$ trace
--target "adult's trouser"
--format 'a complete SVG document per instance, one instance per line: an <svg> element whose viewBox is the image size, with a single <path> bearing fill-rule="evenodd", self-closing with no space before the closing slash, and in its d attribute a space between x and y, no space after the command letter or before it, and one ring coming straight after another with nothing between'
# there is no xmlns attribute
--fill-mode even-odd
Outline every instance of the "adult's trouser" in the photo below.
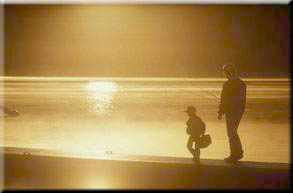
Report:
<svg viewBox="0 0 293 193"><path fill-rule="evenodd" d="M243 113L239 113L235 112L233 113L225 113L226 120L227 134L229 139L230 151L230 156L236 157L243 156L243 151L241 142L237 131L239 126L240 121L242 117Z"/></svg>

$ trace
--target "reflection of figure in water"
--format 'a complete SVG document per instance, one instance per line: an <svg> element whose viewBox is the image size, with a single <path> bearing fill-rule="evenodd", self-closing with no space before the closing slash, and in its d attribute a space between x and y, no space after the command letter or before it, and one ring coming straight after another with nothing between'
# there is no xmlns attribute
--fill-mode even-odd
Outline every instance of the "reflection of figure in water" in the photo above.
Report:
<svg viewBox="0 0 293 193"><path fill-rule="evenodd" d="M201 118L196 115L196 110L194 106L188 106L186 111L184 111L188 114L189 118L187 122L186 123L187 126L186 131L188 135L190 135L188 140L187 147L190 152L193 156L193 160L197 163L199 164L200 162L200 147L198 141L199 143L200 136L204 134L206 129L205 123L203 122ZM193 143L195 143L195 147L193 150Z"/></svg>
<svg viewBox="0 0 293 193"><path fill-rule="evenodd" d="M221 96L221 101L218 114L218 119L221 120L223 115L225 115L227 131L228 139L229 137L230 152L230 156L224 159L225 161L230 162L235 162L239 160L243 157L243 151L242 146L237 130L245 108L246 100L246 86L244 82L239 78L237 74L236 69L233 64L228 64L223 66L224 73L228 79L223 85Z"/></svg>

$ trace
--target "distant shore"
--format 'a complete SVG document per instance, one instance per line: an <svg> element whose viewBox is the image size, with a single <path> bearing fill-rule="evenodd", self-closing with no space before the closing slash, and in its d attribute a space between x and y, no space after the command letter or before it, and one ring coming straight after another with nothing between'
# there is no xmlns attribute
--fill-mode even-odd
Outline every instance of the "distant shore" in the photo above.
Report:
<svg viewBox="0 0 293 193"><path fill-rule="evenodd" d="M73 77L41 76L0 76L0 81L11 81L32 82L30 81L38 82L55 81L60 82L75 81L73 82L94 81L147 81L206 81L216 82L220 81L221 82L226 80L226 78L222 77ZM241 78L245 81L290 81L290 77L288 76L281 76L277 77L271 76L261 76L263 77L256 76L252 76L250 77L243 77Z"/></svg>

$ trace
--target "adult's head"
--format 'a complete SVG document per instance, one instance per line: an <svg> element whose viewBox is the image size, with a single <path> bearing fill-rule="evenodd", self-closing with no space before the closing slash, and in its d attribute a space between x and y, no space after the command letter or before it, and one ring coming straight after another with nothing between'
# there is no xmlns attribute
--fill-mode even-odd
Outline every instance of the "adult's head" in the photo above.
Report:
<svg viewBox="0 0 293 193"><path fill-rule="evenodd" d="M196 108L193 106L188 106L186 110L183 112L185 112L189 115L193 115L196 114Z"/></svg>
<svg viewBox="0 0 293 193"><path fill-rule="evenodd" d="M224 65L223 66L223 71L225 75L228 79L234 79L238 77L236 67L232 64L226 64Z"/></svg>

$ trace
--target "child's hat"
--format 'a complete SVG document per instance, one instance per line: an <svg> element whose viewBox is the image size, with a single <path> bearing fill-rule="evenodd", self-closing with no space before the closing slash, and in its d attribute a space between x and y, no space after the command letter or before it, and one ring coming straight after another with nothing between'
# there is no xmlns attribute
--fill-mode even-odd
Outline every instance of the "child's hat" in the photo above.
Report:
<svg viewBox="0 0 293 193"><path fill-rule="evenodd" d="M188 112L195 113L196 109L194 106L188 106L186 110L183 112Z"/></svg>

